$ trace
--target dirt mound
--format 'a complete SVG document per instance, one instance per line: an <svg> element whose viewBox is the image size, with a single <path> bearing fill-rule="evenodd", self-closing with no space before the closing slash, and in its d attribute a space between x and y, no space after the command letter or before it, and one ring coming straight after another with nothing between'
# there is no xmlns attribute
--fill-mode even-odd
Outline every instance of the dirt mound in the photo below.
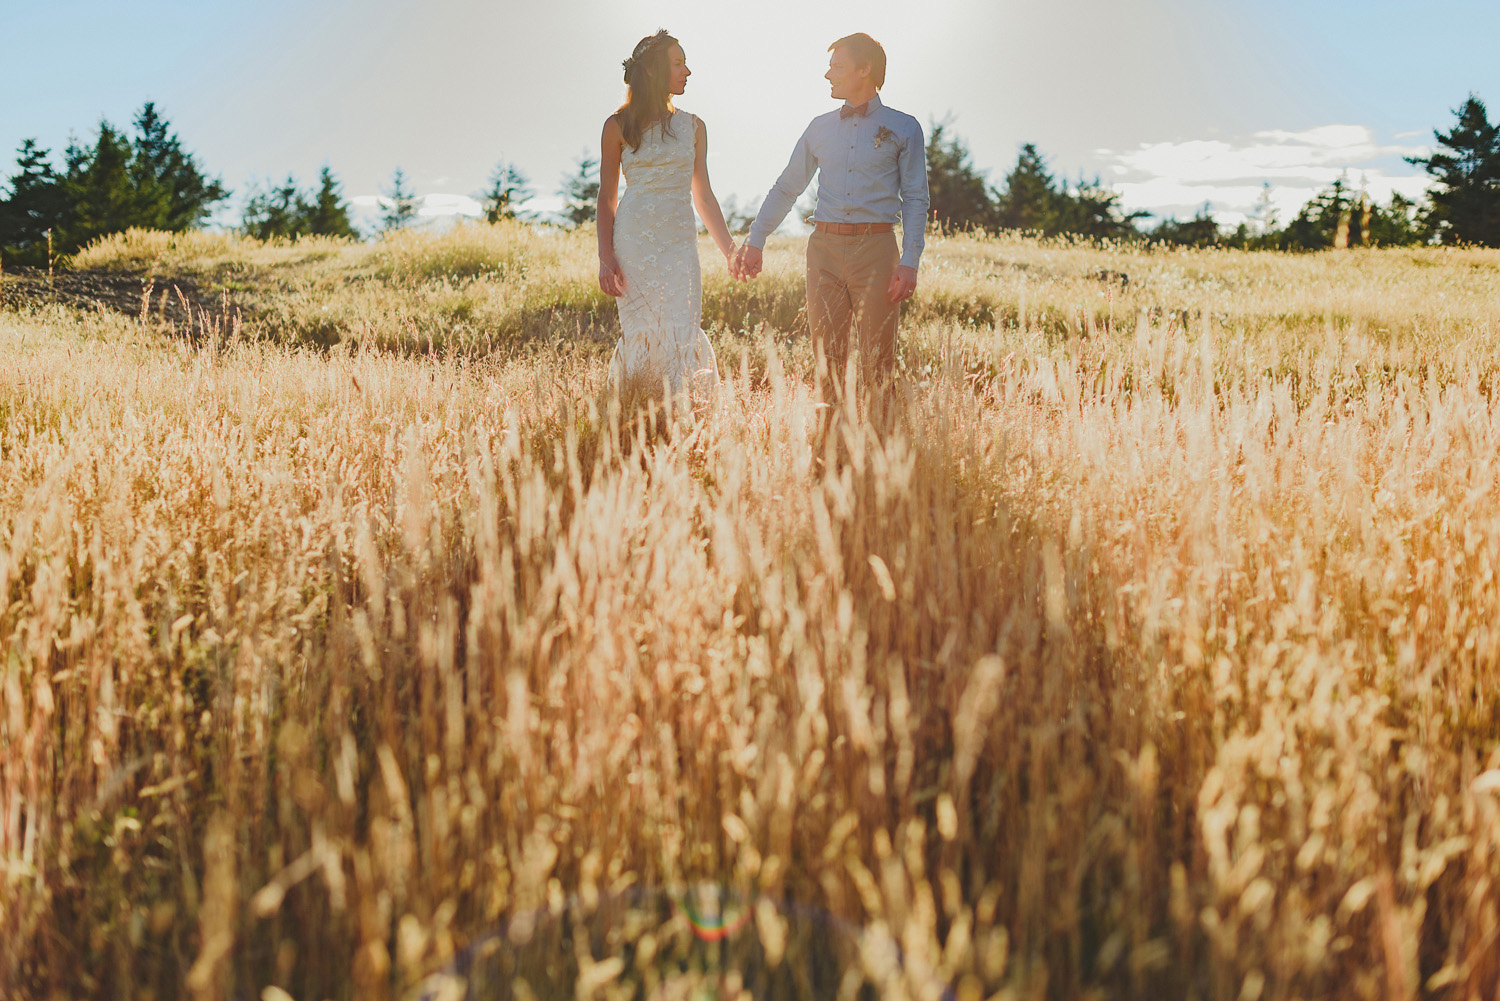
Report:
<svg viewBox="0 0 1500 1001"><path fill-rule="evenodd" d="M203 312L216 316L237 307L221 293L217 294L204 290L193 278L179 277L150 279L130 272L103 270L58 270L49 275L46 270L34 268L7 268L0 275L0 308L12 310L51 304L57 304L79 309L95 309L137 317L147 314L153 319L174 324L189 324Z"/></svg>

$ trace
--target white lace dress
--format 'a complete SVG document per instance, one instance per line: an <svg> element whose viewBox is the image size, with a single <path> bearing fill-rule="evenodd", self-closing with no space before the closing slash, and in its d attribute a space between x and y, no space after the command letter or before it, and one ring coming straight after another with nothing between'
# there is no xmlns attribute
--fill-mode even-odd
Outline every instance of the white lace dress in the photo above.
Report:
<svg viewBox="0 0 1500 1001"><path fill-rule="evenodd" d="M670 135L658 123L645 129L638 149L624 148L621 161L627 185L618 205L613 235L615 254L626 281L626 294L617 300L622 332L610 364L610 382L619 387L624 379L643 379L659 390L664 380L672 392L705 390L717 385L719 376L714 351L701 327L701 276L691 190L695 156L696 118L680 109L670 116Z"/></svg>

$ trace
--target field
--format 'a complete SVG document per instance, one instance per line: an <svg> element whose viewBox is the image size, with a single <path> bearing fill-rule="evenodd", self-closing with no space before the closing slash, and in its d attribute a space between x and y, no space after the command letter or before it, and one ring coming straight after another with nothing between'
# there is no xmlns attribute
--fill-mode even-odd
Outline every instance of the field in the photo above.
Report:
<svg viewBox="0 0 1500 1001"><path fill-rule="evenodd" d="M604 379L613 312L594 284L593 235L474 226L365 245L133 233L84 250L72 265L101 283L140 282L138 309L50 302L38 276L0 276L0 813L0 996L27 998L869 998L1492 998L1500 983L1500 252L1423 249L1292 255L1089 246L955 235L933 239L903 327L904 373L883 408L820 401L802 321L798 242L775 244L755 285L732 285L706 243L705 312L727 385L689 410L611 396Z"/></svg>

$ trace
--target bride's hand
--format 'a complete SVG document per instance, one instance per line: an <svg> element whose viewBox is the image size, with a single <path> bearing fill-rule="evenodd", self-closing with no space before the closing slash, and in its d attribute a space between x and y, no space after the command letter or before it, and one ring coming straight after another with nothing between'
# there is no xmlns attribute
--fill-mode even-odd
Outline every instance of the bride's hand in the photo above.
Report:
<svg viewBox="0 0 1500 1001"><path fill-rule="evenodd" d="M739 271L739 277L741 281L755 279L763 269L763 255L761 249L750 245L747 241L741 245L736 256L736 261Z"/></svg>
<svg viewBox="0 0 1500 1001"><path fill-rule="evenodd" d="M599 285L602 291L613 297L623 296L626 292L626 283L624 275L613 255L606 257L601 257L599 273Z"/></svg>

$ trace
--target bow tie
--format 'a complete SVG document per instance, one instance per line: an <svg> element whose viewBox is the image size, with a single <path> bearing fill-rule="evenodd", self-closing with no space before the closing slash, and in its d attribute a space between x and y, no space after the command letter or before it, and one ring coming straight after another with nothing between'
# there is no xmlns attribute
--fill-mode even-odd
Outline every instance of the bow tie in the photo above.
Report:
<svg viewBox="0 0 1500 1001"><path fill-rule="evenodd" d="M852 116L866 116L869 108L869 102L857 106L845 105L840 108L840 115L841 121Z"/></svg>

